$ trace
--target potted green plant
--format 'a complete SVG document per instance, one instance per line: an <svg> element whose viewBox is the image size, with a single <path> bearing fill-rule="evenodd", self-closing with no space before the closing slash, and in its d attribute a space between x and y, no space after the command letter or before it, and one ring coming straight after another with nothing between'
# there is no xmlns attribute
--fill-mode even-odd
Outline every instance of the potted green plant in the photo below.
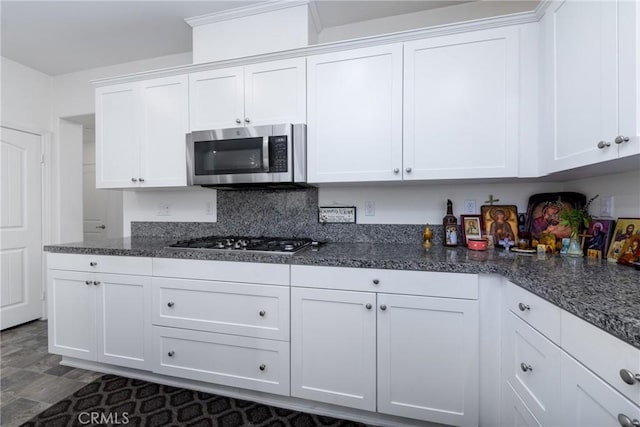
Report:
<svg viewBox="0 0 640 427"><path fill-rule="evenodd" d="M578 209L576 208L569 210L565 210L560 213L561 225L566 227L567 226L571 228L570 243L567 251L567 255L579 257L583 257L583 252L580 241L578 237L580 231L583 227L588 228L590 221L592 217L589 213L589 205L600 195L596 195L588 200L584 207Z"/></svg>

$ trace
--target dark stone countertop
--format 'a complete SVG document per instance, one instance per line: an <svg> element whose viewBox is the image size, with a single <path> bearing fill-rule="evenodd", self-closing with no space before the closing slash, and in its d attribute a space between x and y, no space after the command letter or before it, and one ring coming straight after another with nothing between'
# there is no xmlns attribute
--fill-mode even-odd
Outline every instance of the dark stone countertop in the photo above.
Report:
<svg viewBox="0 0 640 427"><path fill-rule="evenodd" d="M500 274L514 283L640 349L640 272L632 268L599 260L535 254L531 255L514 254L500 250L477 252L461 248L445 248L437 245L427 251L418 244L342 243L329 243L315 251L308 249L294 255L281 255L195 250L170 249L164 246L171 243L165 239L145 238L127 238L46 246L45 251L63 253L154 257L309 265L391 269L480 274Z"/></svg>

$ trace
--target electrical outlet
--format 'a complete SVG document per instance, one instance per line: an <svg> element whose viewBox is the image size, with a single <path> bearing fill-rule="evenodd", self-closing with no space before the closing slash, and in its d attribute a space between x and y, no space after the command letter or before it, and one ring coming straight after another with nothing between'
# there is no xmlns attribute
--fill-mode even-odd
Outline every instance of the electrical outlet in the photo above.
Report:
<svg viewBox="0 0 640 427"><path fill-rule="evenodd" d="M375 216L375 201L365 201L365 216Z"/></svg>
<svg viewBox="0 0 640 427"><path fill-rule="evenodd" d="M476 208L476 201L474 200L465 200L464 203L464 214L473 214L477 213Z"/></svg>
<svg viewBox="0 0 640 427"><path fill-rule="evenodd" d="M601 199L600 204L600 216L607 217L613 217L614 197L612 196L603 196L599 199Z"/></svg>
<svg viewBox="0 0 640 427"><path fill-rule="evenodd" d="M170 216L170 206L168 203L162 202L163 203L159 203L158 206L157 216Z"/></svg>

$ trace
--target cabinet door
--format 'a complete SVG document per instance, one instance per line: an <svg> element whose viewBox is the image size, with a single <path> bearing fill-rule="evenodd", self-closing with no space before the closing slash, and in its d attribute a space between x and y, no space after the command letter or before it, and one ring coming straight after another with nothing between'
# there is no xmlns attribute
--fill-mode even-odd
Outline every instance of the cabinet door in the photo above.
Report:
<svg viewBox="0 0 640 427"><path fill-rule="evenodd" d="M518 28L502 28L408 42L405 46L404 90L404 143L403 160L405 180L459 178L512 177L518 174L519 115L519 67Z"/></svg>
<svg viewBox="0 0 640 427"><path fill-rule="evenodd" d="M378 412L457 426L478 426L478 372L479 368L478 307L476 300L470 300L378 294L378 353Z"/></svg>
<svg viewBox="0 0 640 427"><path fill-rule="evenodd" d="M508 427L541 427L545 424L542 424L538 421L518 395L508 383L505 383L502 393L503 397L503 408L501 426Z"/></svg>
<svg viewBox="0 0 640 427"><path fill-rule="evenodd" d="M48 325L49 345L49 352L66 356L95 361L96 357L96 294L94 282L96 276L92 273L55 270L48 270L48 311L49 321Z"/></svg>
<svg viewBox="0 0 640 427"><path fill-rule="evenodd" d="M244 67L244 77L245 123L253 126L262 125L269 125L281 123L306 123L306 66L305 58L296 58L292 59L249 65Z"/></svg>
<svg viewBox="0 0 640 427"><path fill-rule="evenodd" d="M188 130L188 110L189 106L188 97L188 80L187 75L149 80L141 82L141 115L142 119L139 124L141 128L141 169L139 179L141 187L157 187L186 186L186 134Z"/></svg>
<svg viewBox="0 0 640 427"><path fill-rule="evenodd" d="M109 274L95 274L98 285L94 286L97 300L97 357L98 361L126 367L150 370L151 341L150 318L150 288L151 278L144 276L128 276Z"/></svg>
<svg viewBox="0 0 640 427"><path fill-rule="evenodd" d="M243 67L230 68L193 73L189 75L189 102L190 130L209 130L236 127L242 127L244 123Z"/></svg>
<svg viewBox="0 0 640 427"><path fill-rule="evenodd" d="M549 141L542 154L546 157L542 163L546 173L573 168L616 158L618 150L613 140L617 135L620 114L618 100L618 43L617 30L619 26L617 1L576 2L570 1L560 1L552 4L546 12L543 24L545 61L543 70L545 99L543 103L542 141ZM600 141L611 145L597 148Z"/></svg>
<svg viewBox="0 0 640 427"><path fill-rule="evenodd" d="M307 57L308 87L307 129L308 147L308 182L399 181L402 176L402 44L394 44Z"/></svg>
<svg viewBox="0 0 640 427"><path fill-rule="evenodd" d="M103 87L96 89L96 188L121 188L138 187L137 182L131 181L140 177L140 156L139 131L140 127L139 114L139 83L134 83Z"/></svg>
<svg viewBox="0 0 640 427"><path fill-rule="evenodd" d="M561 360L562 372L562 382L561 389L562 397L561 401L563 416L562 425L569 427L574 426L589 427L616 426L621 425L618 415L622 415L637 423L640 418L640 408L627 399L567 354L563 352Z"/></svg>
<svg viewBox="0 0 640 427"><path fill-rule="evenodd" d="M618 1L618 17L619 21L618 30L618 68L620 113L618 134L629 138L629 140L618 145L618 157L624 157L640 154L640 61L638 61L638 52L640 52L640 3L636 1Z"/></svg>
<svg viewBox="0 0 640 427"><path fill-rule="evenodd" d="M376 383L376 333L375 294L371 293L326 290L292 287L291 292L291 396L371 411L375 411L376 407L375 387Z"/></svg>

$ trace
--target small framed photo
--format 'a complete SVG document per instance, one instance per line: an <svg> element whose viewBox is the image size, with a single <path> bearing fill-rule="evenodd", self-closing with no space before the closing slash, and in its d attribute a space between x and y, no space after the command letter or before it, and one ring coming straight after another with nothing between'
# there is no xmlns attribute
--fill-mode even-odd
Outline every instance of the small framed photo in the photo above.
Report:
<svg viewBox="0 0 640 427"><path fill-rule="evenodd" d="M482 217L479 215L461 215L462 237L462 241L466 247L469 239L480 239L482 236Z"/></svg>
<svg viewBox="0 0 640 427"><path fill-rule="evenodd" d="M592 218L586 233L587 236L585 241L584 248L585 253L588 257L603 258L607 252L613 231L615 222L614 220Z"/></svg>
<svg viewBox="0 0 640 427"><path fill-rule="evenodd" d="M630 266L634 266L634 263L640 262L640 234L636 234L626 240L621 250L621 253L619 257L617 262L620 264Z"/></svg>
<svg viewBox="0 0 640 427"><path fill-rule="evenodd" d="M514 242L517 240L518 226L518 220L517 207L514 205L481 205L482 219L486 235L493 235L494 243L506 239Z"/></svg>
<svg viewBox="0 0 640 427"><path fill-rule="evenodd" d="M631 237L640 235L640 218L619 218L616 223L612 238L612 241L607 253L607 260L613 262L617 262L622 254L626 243Z"/></svg>

